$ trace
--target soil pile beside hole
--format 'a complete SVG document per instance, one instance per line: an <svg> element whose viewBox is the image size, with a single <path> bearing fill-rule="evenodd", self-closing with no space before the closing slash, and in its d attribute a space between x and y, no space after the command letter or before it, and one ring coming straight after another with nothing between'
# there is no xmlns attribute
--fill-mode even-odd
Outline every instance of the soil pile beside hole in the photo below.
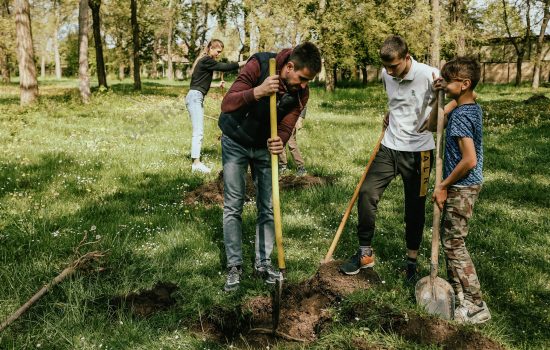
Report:
<svg viewBox="0 0 550 350"><path fill-rule="evenodd" d="M127 295L114 297L109 302L109 307L114 310L122 308L129 309L132 314L138 317L147 317L157 312L165 310L175 305L176 302L172 295L178 288L175 284L168 282L158 282L151 290L147 290L136 293L131 293Z"/></svg>
<svg viewBox="0 0 550 350"><path fill-rule="evenodd" d="M465 350L470 349L486 350L493 349L505 349L502 345L491 339L484 336L471 328L459 326L434 316L427 316L421 315L411 312L409 313L397 310L388 305L378 305L372 303L368 304L357 304L348 312L347 317L348 321L363 320L370 324L376 325L385 332L394 333L409 341L422 345L437 345L447 349Z"/></svg>
<svg viewBox="0 0 550 350"><path fill-rule="evenodd" d="M223 172L220 172L216 180L202 185L187 194L184 199L184 204L189 205L199 204L208 205L223 205ZM333 179L329 177L318 177L307 174L303 176L287 175L280 177L280 189L289 189L308 188L314 186L320 186L332 183ZM245 201L252 201L255 197L255 190L251 174L247 172Z"/></svg>
<svg viewBox="0 0 550 350"><path fill-rule="evenodd" d="M344 276L338 271L338 267L341 262L335 261L320 266L317 274L308 280L297 285L285 283L283 287L282 303L280 313L279 331L290 337L306 341L314 341L322 330L325 324L331 320L331 316L327 309L354 290L371 288L373 284L377 283L381 280L372 269L362 270L361 273L352 278ZM230 339L237 346L265 347L281 339L276 339L271 335L260 334L252 329L258 328L272 330L272 309L270 296L262 296L252 298L245 302L239 311L231 310L220 316L221 309L213 310L207 317L209 321L213 323L213 327L223 334L216 335L217 339Z"/></svg>
<svg viewBox="0 0 550 350"><path fill-rule="evenodd" d="M239 308L225 309L221 307L211 310L201 319L201 330L221 343L243 349L256 348L264 348L285 343L291 338L313 343L332 320L331 307L335 306L338 302L354 291L371 288L381 282L380 278L373 269L362 270L357 276L344 276L337 270L342 261L334 261L321 265L315 276L299 284L284 284L278 331L284 334L276 337L269 333L272 328L272 309L270 296L260 296L249 299ZM368 323L370 328L377 328L383 332L396 334L411 342L423 345L435 345L451 349L505 349L502 345L484 336L470 327L463 327L435 317L420 315L412 311L408 312L400 311L389 305L380 305L373 302L369 303L350 305L348 309L342 311L343 322L352 324L358 320ZM357 349L381 349L377 344L371 344L365 339L355 338L351 340Z"/></svg>
<svg viewBox="0 0 550 350"><path fill-rule="evenodd" d="M543 94L535 94L525 100L524 101L525 104L529 104L546 103L546 104L550 103L550 99Z"/></svg>

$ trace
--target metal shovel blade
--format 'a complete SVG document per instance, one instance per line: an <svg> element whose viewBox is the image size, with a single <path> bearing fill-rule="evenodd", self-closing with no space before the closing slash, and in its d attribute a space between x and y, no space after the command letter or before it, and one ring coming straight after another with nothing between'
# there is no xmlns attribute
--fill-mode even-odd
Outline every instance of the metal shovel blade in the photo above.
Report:
<svg viewBox="0 0 550 350"><path fill-rule="evenodd" d="M425 308L428 313L439 315L442 319L451 320L454 318L455 302L455 297L454 290L448 282L439 277L426 276L418 281L415 288L415 294L417 303Z"/></svg>
<svg viewBox="0 0 550 350"><path fill-rule="evenodd" d="M273 332L275 333L278 327L280 318L281 304L283 285L283 273L280 271L279 276L275 281L274 289L272 292L272 316Z"/></svg>

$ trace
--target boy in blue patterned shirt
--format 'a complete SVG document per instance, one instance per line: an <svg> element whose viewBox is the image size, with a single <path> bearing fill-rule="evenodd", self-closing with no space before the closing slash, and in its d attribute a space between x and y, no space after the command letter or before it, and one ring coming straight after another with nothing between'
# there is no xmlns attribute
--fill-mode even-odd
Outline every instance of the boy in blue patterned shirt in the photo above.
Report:
<svg viewBox="0 0 550 350"><path fill-rule="evenodd" d="M480 78L480 66L475 60L467 57L457 57L444 65L441 72L442 78L434 79L433 87L437 90L443 89L452 100L445 108L445 124L446 128L444 170L444 178L440 185L434 189L433 198L442 212L442 242L446 257L448 278L456 294L459 305L455 311L455 320L461 323L484 323L490 319L491 315L487 306L483 300L479 282L474 265L465 245L465 239L468 233L468 221L472 215L474 204L479 194L483 180L482 110L475 100L476 95L474 89ZM428 129L435 132L437 124L437 108L433 108L428 123Z"/></svg>

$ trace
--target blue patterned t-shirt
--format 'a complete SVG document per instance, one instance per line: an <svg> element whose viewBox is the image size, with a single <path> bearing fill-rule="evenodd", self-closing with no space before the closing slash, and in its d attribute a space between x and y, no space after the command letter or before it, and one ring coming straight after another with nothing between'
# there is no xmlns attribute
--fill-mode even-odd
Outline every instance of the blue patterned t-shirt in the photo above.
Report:
<svg viewBox="0 0 550 350"><path fill-rule="evenodd" d="M448 122L446 130L446 138L444 168L444 178L448 177L460 161L462 157L457 139L466 137L472 139L474 143L477 161L477 166L470 170L466 176L459 180L453 185L466 186L477 185L483 183L483 173L482 175L483 161L482 128L482 112L481 107L477 104L464 104L454 109L448 116Z"/></svg>

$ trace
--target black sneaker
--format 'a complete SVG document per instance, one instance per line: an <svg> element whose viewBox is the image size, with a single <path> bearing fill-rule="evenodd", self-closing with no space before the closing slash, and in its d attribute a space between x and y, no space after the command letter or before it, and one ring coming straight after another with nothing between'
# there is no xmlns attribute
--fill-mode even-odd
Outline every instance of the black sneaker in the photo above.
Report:
<svg viewBox="0 0 550 350"><path fill-rule="evenodd" d="M405 279L407 283L409 283L414 284L418 279L418 275L417 264L415 263L408 262L406 263L405 272Z"/></svg>
<svg viewBox="0 0 550 350"><path fill-rule="evenodd" d="M256 265L255 268L255 274L259 277L263 279L264 279L265 283L270 284L275 284L275 283L278 277L279 279L279 271L275 270L271 264L264 264L260 265Z"/></svg>
<svg viewBox="0 0 550 350"><path fill-rule="evenodd" d="M242 274L242 268L239 266L234 266L230 268L229 268L227 276L225 285L224 286L224 291L228 292L237 290L239 288L240 282L240 278Z"/></svg>
<svg viewBox="0 0 550 350"><path fill-rule="evenodd" d="M340 267L341 272L347 275L354 275L360 272L361 269L372 267L376 264L375 263L374 254L371 249L371 255L361 255L361 249L356 254L352 256L349 260Z"/></svg>

